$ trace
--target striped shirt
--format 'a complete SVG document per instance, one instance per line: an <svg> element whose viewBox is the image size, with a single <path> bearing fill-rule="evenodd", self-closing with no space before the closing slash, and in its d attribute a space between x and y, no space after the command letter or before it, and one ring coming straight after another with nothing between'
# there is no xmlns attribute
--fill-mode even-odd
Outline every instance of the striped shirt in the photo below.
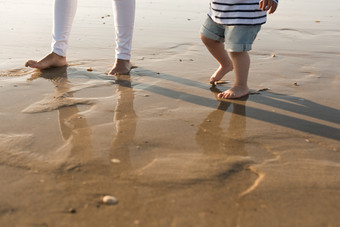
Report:
<svg viewBox="0 0 340 227"><path fill-rule="evenodd" d="M219 24L228 25L232 26L233 25L260 25L265 23L267 16L267 12L263 11L259 8L259 4L260 0L211 0L208 14L213 21ZM277 3L278 3L278 0L273 0Z"/></svg>

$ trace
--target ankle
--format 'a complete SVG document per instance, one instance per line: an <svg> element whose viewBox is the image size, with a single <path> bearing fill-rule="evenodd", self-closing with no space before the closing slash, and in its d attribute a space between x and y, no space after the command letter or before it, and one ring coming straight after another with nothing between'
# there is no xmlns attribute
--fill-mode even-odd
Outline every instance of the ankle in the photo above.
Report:
<svg viewBox="0 0 340 227"><path fill-rule="evenodd" d="M235 87L240 88L244 88L248 89L248 85L243 83L236 83L232 86Z"/></svg>
<svg viewBox="0 0 340 227"><path fill-rule="evenodd" d="M52 57L62 60L67 58L64 56L59 55L54 52L53 52L49 55L54 56Z"/></svg>
<svg viewBox="0 0 340 227"><path fill-rule="evenodd" d="M231 61L229 62L227 62L220 64L220 67L223 69L229 70L229 71L233 70L233 65Z"/></svg>
<svg viewBox="0 0 340 227"><path fill-rule="evenodd" d="M117 58L115 62L117 64L126 64L130 63L130 60L123 59L119 59Z"/></svg>

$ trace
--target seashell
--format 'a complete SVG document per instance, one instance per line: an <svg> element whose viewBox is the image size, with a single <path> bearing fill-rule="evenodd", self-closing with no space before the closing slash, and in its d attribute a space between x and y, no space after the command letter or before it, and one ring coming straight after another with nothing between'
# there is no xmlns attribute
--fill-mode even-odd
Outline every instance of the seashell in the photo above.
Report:
<svg viewBox="0 0 340 227"><path fill-rule="evenodd" d="M69 208L68 211L70 213L76 213L77 212L75 208Z"/></svg>
<svg viewBox="0 0 340 227"><path fill-rule="evenodd" d="M114 205L118 203L118 201L115 197L107 195L105 196L104 196L102 200L104 204L110 205Z"/></svg>
<svg viewBox="0 0 340 227"><path fill-rule="evenodd" d="M120 160L118 159L111 159L111 162L115 164L121 163L120 162Z"/></svg>
<svg viewBox="0 0 340 227"><path fill-rule="evenodd" d="M271 89L267 88L262 88L256 91L258 92L263 91L267 91Z"/></svg>

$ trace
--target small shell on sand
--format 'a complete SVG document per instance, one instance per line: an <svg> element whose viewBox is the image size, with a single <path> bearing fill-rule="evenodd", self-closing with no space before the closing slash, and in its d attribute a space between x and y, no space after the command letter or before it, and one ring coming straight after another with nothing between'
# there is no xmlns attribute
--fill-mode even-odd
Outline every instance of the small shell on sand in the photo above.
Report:
<svg viewBox="0 0 340 227"><path fill-rule="evenodd" d="M256 91L259 91L257 92L263 91L267 91L271 89L267 88L262 88Z"/></svg>
<svg viewBox="0 0 340 227"><path fill-rule="evenodd" d="M68 211L70 213L76 213L77 212L75 208L69 208Z"/></svg>
<svg viewBox="0 0 340 227"><path fill-rule="evenodd" d="M105 196L104 196L102 200L104 204L110 205L114 205L118 203L118 201L115 197L107 195Z"/></svg>
<svg viewBox="0 0 340 227"><path fill-rule="evenodd" d="M86 69L88 70L86 71L92 72L93 70L91 67Z"/></svg>
<svg viewBox="0 0 340 227"><path fill-rule="evenodd" d="M120 161L119 159L111 159L111 163L117 164L121 162Z"/></svg>

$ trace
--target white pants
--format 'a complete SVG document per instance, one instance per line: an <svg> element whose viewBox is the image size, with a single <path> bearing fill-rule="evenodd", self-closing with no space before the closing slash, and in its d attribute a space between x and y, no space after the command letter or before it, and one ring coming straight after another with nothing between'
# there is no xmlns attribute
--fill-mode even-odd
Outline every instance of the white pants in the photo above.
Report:
<svg viewBox="0 0 340 227"><path fill-rule="evenodd" d="M116 37L116 52L115 57L118 59L130 60L131 56L131 50L133 30L135 14L135 0L113 0L113 8L114 22ZM76 13L77 5L77 0L55 0L54 13L53 39L52 42L52 52L53 52L61 56L66 56L66 52L68 47L68 42L71 30L74 17Z"/></svg>

